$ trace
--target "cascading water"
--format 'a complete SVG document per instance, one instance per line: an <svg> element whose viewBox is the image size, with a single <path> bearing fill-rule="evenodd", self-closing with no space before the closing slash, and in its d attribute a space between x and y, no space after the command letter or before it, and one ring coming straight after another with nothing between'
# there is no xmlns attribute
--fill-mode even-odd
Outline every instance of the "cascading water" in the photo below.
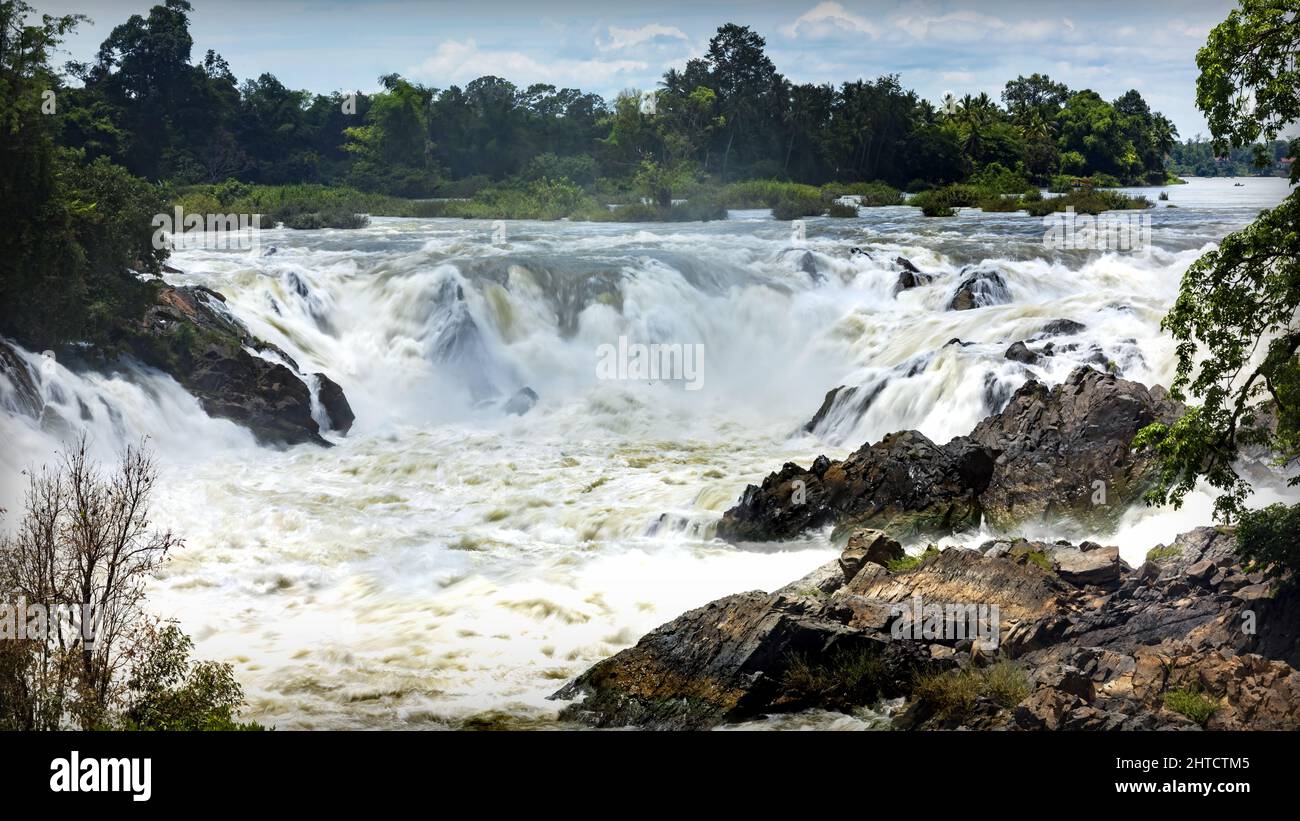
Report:
<svg viewBox="0 0 1300 821"><path fill-rule="evenodd" d="M1019 214L964 213L956 219L926 219L909 207L866 209L859 220L808 219L804 242L761 212L736 213L728 222L673 225L509 223L504 241L485 222L377 219L358 231L265 232L258 252L186 250L173 256L171 282L212 287L254 335L283 349L306 373L323 372L343 386L358 418L348 437L326 434L338 447L265 448L235 424L210 418L170 377L127 363L112 372L92 372L21 350L37 396L25 405L17 380L0 369L0 507L21 510L24 468L50 462L63 441L86 429L100 458L110 462L121 445L147 434L164 472L154 518L187 538L150 592L150 605L194 635L199 655L231 662L249 697L249 718L283 727L529 726L551 722L558 706L544 698L564 681L680 612L727 593L782 586L835 554L825 534L761 551L736 549L711 539L712 525L745 487L790 460L805 464L821 453L838 457L893 430L916 428L938 442L968 431L1030 376L1054 383L1085 361L1147 384L1170 383L1173 343L1158 330L1184 269L1214 242L1287 194L1284 180L1251 180L1238 189L1228 180L1200 180L1171 189L1177 207L1154 210L1151 249L1100 254L1044 248L1042 221ZM702 345L699 391L671 378L649 381L599 379L598 351L622 338L631 344ZM1148 548L1210 518L1209 497L1200 493L1180 511L1132 510L1115 534L1096 534L1136 562ZM996 271L1010 300L967 311L946 310L965 273ZM1021 340L1054 345L1055 355L1026 363L1006 358L1007 347ZM895 295L901 255L934 279ZM541 397L523 416L505 412L505 401L525 386ZM828 390L845 385L812 429L804 430Z"/></svg>

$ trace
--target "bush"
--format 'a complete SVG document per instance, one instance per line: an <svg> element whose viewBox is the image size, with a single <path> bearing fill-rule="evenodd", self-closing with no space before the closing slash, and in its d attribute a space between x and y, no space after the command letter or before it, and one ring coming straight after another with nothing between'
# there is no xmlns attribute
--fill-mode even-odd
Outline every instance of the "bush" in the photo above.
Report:
<svg viewBox="0 0 1300 821"><path fill-rule="evenodd" d="M886 567L890 572L897 573L905 572L913 569L919 566L928 559L939 554L938 548L934 545L929 545L923 553L915 556L904 556L900 558L887 561Z"/></svg>
<svg viewBox="0 0 1300 821"><path fill-rule="evenodd" d="M802 697L825 706L827 701L848 704L863 704L880 698L888 681L888 668L875 650L868 648L841 649L833 652L827 661L813 660L802 654L792 655L781 680L784 687Z"/></svg>
<svg viewBox="0 0 1300 821"><path fill-rule="evenodd" d="M1142 196L1133 196L1113 191L1097 190L1085 188L1071 191L1058 197L1041 199L1040 201L1023 203L1026 210L1033 216L1041 217L1054 212L1062 212L1071 207L1076 213L1093 215L1112 210L1138 210L1151 207L1151 202Z"/></svg>
<svg viewBox="0 0 1300 821"><path fill-rule="evenodd" d="M1218 709L1220 705L1217 699L1212 698L1205 694L1197 687L1175 689L1167 692L1163 696L1164 705L1169 709L1185 716L1198 724L1203 725Z"/></svg>
<svg viewBox="0 0 1300 821"><path fill-rule="evenodd" d="M1300 572L1300 504L1289 506L1282 503L1276 503L1260 510L1248 511L1242 515L1236 531L1237 549L1248 571L1261 571L1271 578L1279 579L1290 576L1293 580Z"/></svg>
<svg viewBox="0 0 1300 821"><path fill-rule="evenodd" d="M902 193L888 184L878 182L838 183L828 183L822 187L823 196L833 199L845 196L857 196L862 207L876 207L900 205L904 202Z"/></svg>
<svg viewBox="0 0 1300 821"><path fill-rule="evenodd" d="M980 699L988 699L1004 709L1018 705L1030 692L1027 674L1012 662L1003 660L984 668L968 667L935 674L919 675L914 682L912 694L913 699L942 720L961 721L970 714Z"/></svg>
<svg viewBox="0 0 1300 821"><path fill-rule="evenodd" d="M843 202L835 201L829 204L828 216L838 218L854 218L859 216L859 207L851 202Z"/></svg>
<svg viewBox="0 0 1300 821"><path fill-rule="evenodd" d="M800 193L781 198L772 208L773 218L783 221L793 220L813 216L819 216L826 212L828 206L822 199L820 195L812 196Z"/></svg>

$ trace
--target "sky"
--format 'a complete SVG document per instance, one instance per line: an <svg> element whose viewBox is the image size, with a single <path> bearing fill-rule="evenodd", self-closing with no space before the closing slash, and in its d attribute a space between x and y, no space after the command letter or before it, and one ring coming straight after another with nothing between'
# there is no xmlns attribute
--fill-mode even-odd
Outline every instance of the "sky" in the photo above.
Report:
<svg viewBox="0 0 1300 821"><path fill-rule="evenodd" d="M796 82L841 82L898 73L903 85L936 102L945 94L988 93L997 100L1007 79L1042 72L1074 89L1091 88L1110 100L1132 88L1174 121L1183 139L1208 132L1194 104L1195 56L1210 29L1236 4L1230 0L1092 0L1088 2L898 2L894 0L749 0L658 0L654 2L443 0L191 0L195 59L211 48L223 55L241 81L269 71L288 86L318 92L377 89L379 76L393 72L440 89L491 73L523 86L539 81L612 96L626 88L652 89L665 71L703 53L716 27L728 22L749 25L766 39L768 53L781 73ZM89 60L113 27L134 14L147 14L150 0L28 0L40 13L85 13L92 19L64 42L64 59Z"/></svg>

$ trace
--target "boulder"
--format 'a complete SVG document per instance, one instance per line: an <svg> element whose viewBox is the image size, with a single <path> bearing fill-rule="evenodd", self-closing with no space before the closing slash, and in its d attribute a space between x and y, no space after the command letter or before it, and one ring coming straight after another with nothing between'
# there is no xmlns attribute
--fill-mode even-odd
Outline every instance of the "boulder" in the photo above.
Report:
<svg viewBox="0 0 1300 821"><path fill-rule="evenodd" d="M9 343L0 338L0 379L8 383L8 390L0 381L0 398L10 411L35 418L40 417L44 404L35 379L26 363Z"/></svg>
<svg viewBox="0 0 1300 821"><path fill-rule="evenodd" d="M922 533L948 532L978 525L980 514L977 498L994 466L991 454L963 436L939 446L915 430L892 434L873 445L865 446L843 461L826 460L818 473L790 463L764 479L761 486L749 485L737 505L725 513L716 530L720 537L734 541L755 541L793 538L804 531L830 523L877 528L897 537Z"/></svg>
<svg viewBox="0 0 1300 821"><path fill-rule="evenodd" d="M199 285L179 288L165 287L127 339L134 354L144 362L171 375L199 400L205 411L215 417L228 419L249 428L261 441L273 444L326 443L320 435L319 427L312 415L311 391L291 358L280 350L252 337L238 320L225 309L221 295ZM331 400L338 411L340 403Z"/></svg>
<svg viewBox="0 0 1300 821"><path fill-rule="evenodd" d="M522 415L533 409L539 398L538 394L529 387L523 387L510 397L505 403L502 408L505 413L513 415Z"/></svg>
<svg viewBox="0 0 1300 821"><path fill-rule="evenodd" d="M1077 334L1085 330L1087 326L1074 320L1059 318L1049 322L1032 338L1035 340L1058 336L1068 336Z"/></svg>
<svg viewBox="0 0 1300 821"><path fill-rule="evenodd" d="M891 561L901 559L906 555L901 545L882 531L873 529L859 529L850 538L838 561L846 581L851 581L865 563L870 563L885 566Z"/></svg>
<svg viewBox="0 0 1300 821"><path fill-rule="evenodd" d="M349 432L355 420L355 415L341 387L323 373L313 374L318 383L317 397L330 420L330 429L343 435Z"/></svg>
<svg viewBox="0 0 1300 821"><path fill-rule="evenodd" d="M1054 551L1052 559L1053 568L1064 581L1077 586L1114 586L1120 582L1121 568L1118 547L1105 547L1086 551L1077 549L1066 549Z"/></svg>
<svg viewBox="0 0 1300 821"><path fill-rule="evenodd" d="M948 304L948 309L957 311L966 310L1011 302L1011 295L1005 279L1002 274L994 270L978 270L968 274L964 272Z"/></svg>
<svg viewBox="0 0 1300 821"><path fill-rule="evenodd" d="M1037 364L1039 360L1039 355L1029 349L1023 341L1018 341L1011 345L1005 353L1005 358L1015 361L1030 365Z"/></svg>
<svg viewBox="0 0 1300 821"><path fill-rule="evenodd" d="M1154 454L1133 452L1130 444L1139 430L1155 420L1170 423L1180 416L1182 408L1161 391L1150 391L1140 384L1082 367L1075 369L1063 383L1052 388L1032 379L1019 389L1000 413L983 419L969 437L996 457L994 470L979 499L990 525L1004 529L1026 521L1066 515L1097 524L1110 524L1146 490L1157 466Z"/></svg>

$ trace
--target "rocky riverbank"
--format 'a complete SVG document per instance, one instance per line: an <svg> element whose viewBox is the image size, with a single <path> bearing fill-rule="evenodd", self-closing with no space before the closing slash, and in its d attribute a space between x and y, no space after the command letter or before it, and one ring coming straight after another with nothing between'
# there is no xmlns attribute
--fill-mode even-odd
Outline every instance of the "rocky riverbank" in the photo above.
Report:
<svg viewBox="0 0 1300 821"><path fill-rule="evenodd" d="M1172 421L1182 409L1164 393L1084 366L1055 388L1030 381L1001 412L985 418L971 433L939 446L916 431L897 432L838 461L820 457L807 469L789 463L746 492L720 523L719 534L734 541L773 541L830 525L848 542L839 559L776 591L737 593L688 612L644 636L638 643L589 669L553 696L570 702L562 717L600 727L700 729L814 708L851 712L868 706L900 729L1023 729L1300 728L1300 594L1292 584L1273 585L1240 563L1231 529L1199 528L1151 549L1141 566L1129 566L1114 546L1002 539L906 556L894 537L967 532L983 523L1005 533L1026 522L1109 521L1139 499L1155 467L1151 457L1129 447L1135 433L1153 420Z"/></svg>
<svg viewBox="0 0 1300 821"><path fill-rule="evenodd" d="M1048 520L1063 516L1099 524L1112 521L1145 492L1154 462L1152 455L1132 452L1128 446L1136 432L1153 421L1173 422L1182 410L1160 386L1152 389L1085 366L1075 369L1063 383L1051 388L1032 379L1020 388L1002 411L986 418L970 433L939 446L917 431L898 432L863 447L841 461L820 457L806 469L790 463L744 491L737 505L726 512L718 527L718 536L731 541L767 541L793 538L808 530L833 525L841 531L868 525L898 537L955 533L980 525L981 519L1002 530L1032 520Z"/></svg>
<svg viewBox="0 0 1300 821"><path fill-rule="evenodd" d="M703 729L794 710L883 707L899 729L1300 729L1300 598L1292 588L1280 592L1236 561L1232 531L1201 527L1153 549L1140 567L1128 567L1113 547L1008 541L931 552L913 567L880 564L849 554L772 593L740 592L684 614L646 635L638 644L594 666L554 696L575 701L561 713L567 719L601 727L632 726L655 729ZM987 620L963 633L949 620L954 607ZM889 537L874 531L862 538L876 543Z"/></svg>
<svg viewBox="0 0 1300 821"><path fill-rule="evenodd" d="M196 398L210 416L231 420L249 429L264 443L281 445L311 442L327 446L321 427L341 435L350 429L355 417L342 388L323 373L305 373L286 352L257 338L225 307L222 295L204 287L175 287L159 285L154 302L138 321L124 321L118 335L123 350L142 363L166 372ZM14 350L0 339L0 373L12 388L6 403L11 411L44 419L38 379Z"/></svg>

